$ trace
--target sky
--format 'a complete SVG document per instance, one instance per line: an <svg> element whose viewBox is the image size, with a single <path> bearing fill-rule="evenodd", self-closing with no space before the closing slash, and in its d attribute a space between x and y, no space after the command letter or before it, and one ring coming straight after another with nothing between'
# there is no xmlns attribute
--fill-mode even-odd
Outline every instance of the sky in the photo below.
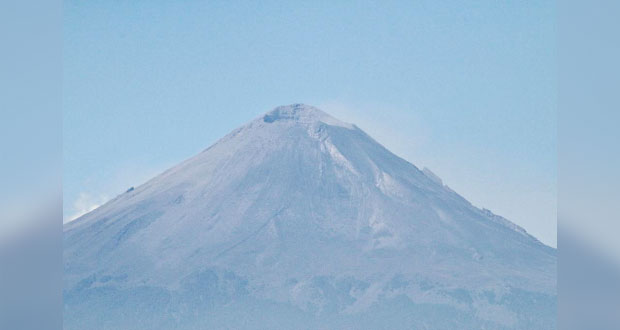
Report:
<svg viewBox="0 0 620 330"><path fill-rule="evenodd" d="M557 246L557 90L555 2L451 1L298 1L227 2L223 1L64 1L63 34L63 211L66 222L183 160L198 153L235 128L281 104L302 103L315 106L342 120L356 124L393 152L421 168L428 167L449 186L477 206L484 207L517 223L544 243Z"/></svg>

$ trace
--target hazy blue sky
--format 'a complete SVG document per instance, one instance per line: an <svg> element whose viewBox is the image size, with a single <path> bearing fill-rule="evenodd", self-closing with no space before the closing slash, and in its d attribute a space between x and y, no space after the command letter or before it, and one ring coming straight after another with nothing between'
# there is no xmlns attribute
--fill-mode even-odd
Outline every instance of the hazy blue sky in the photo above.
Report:
<svg viewBox="0 0 620 330"><path fill-rule="evenodd" d="M422 1L376 2L354 1L273 2L173 1L64 1L63 119L64 143L64 210L66 219L148 179L168 167L200 151L231 130L278 105L300 102L316 106L340 119L355 123L392 151L420 167L428 166L455 190L479 207L486 207L520 225L547 244L556 246L556 136L557 132L555 6L553 1L470 1L454 2Z"/></svg>

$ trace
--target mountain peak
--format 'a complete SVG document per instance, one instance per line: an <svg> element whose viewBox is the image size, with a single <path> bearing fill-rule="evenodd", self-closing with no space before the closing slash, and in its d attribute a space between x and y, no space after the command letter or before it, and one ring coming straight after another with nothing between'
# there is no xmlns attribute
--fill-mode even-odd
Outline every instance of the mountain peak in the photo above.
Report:
<svg viewBox="0 0 620 330"><path fill-rule="evenodd" d="M315 107L308 105L299 103L295 104L279 106L262 116L262 120L266 123L283 122L293 122L305 124L311 124L319 122L334 126L339 126L353 129L353 125L339 120L322 111Z"/></svg>

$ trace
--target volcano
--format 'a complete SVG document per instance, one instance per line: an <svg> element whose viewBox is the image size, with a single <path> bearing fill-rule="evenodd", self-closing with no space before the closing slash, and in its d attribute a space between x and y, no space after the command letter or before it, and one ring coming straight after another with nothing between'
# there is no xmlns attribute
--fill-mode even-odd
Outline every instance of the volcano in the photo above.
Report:
<svg viewBox="0 0 620 330"><path fill-rule="evenodd" d="M420 169L395 155L356 126L338 120L314 107L298 104L278 107L226 135L207 149L64 226L64 329L517 329L556 329L557 300L556 279L557 253L512 222L485 209L479 209L441 182L429 169Z"/></svg>

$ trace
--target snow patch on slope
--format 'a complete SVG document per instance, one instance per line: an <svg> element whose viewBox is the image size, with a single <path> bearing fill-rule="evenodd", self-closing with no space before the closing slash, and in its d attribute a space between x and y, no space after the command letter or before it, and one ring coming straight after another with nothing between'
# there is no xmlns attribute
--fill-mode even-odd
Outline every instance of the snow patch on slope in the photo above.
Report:
<svg viewBox="0 0 620 330"><path fill-rule="evenodd" d="M332 142L330 139L325 139L322 143L320 148L322 152L326 152L336 164L345 168L355 175L359 175L359 174L353 165L338 149Z"/></svg>

